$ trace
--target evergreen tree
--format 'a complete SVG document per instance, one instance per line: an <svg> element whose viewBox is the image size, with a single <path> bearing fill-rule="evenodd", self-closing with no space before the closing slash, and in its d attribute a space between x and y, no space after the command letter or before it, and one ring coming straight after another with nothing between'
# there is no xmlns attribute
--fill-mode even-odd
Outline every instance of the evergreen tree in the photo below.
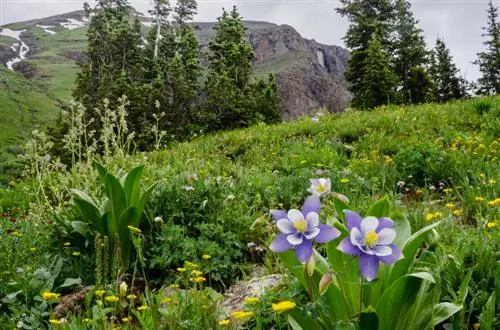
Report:
<svg viewBox="0 0 500 330"><path fill-rule="evenodd" d="M377 35L373 34L367 49L365 53L366 55L363 78L360 82L359 86L361 90L359 94L358 102L356 106L361 109L370 109L380 105L387 104L396 98L397 91L396 93L397 78L390 67L389 60L389 56L378 39Z"/></svg>
<svg viewBox="0 0 500 330"><path fill-rule="evenodd" d="M431 80L424 67L427 59L428 52L426 48L422 30L417 27L418 21L414 16L411 10L411 4L405 0L395 0L395 14L394 31L392 43L392 63L395 73L398 77L399 81L399 87L404 103L420 103L428 101L431 91Z"/></svg>
<svg viewBox="0 0 500 330"><path fill-rule="evenodd" d="M230 13L224 10L215 27L215 36L208 43L208 71L205 86L204 114L209 129L224 129L248 126L258 121L275 122L279 116L279 106L276 102L277 90L273 76L267 82L263 80L255 82L252 81L252 66L255 56L251 46L246 37L246 29L235 6ZM260 96L259 92L265 94Z"/></svg>
<svg viewBox="0 0 500 330"><path fill-rule="evenodd" d="M179 25L185 25L187 21L188 22L192 20L194 15L197 13L197 5L196 0L177 0L175 11L175 22Z"/></svg>
<svg viewBox="0 0 500 330"><path fill-rule="evenodd" d="M488 11L487 26L482 29L486 32L482 36L487 38L483 43L486 49L484 51L477 54L477 60L473 63L479 66L479 69L482 75L478 80L479 89L477 93L489 95L500 93L500 22L498 16L498 7L494 6L492 1L490 0L488 7Z"/></svg>
<svg viewBox="0 0 500 330"><path fill-rule="evenodd" d="M435 85L435 100L439 102L446 102L453 99L457 99L463 97L460 78L458 77L459 71L453 62L453 59L448 48L447 48L445 43L442 39L438 38L436 42L436 45L431 56L431 68L428 70Z"/></svg>
<svg viewBox="0 0 500 330"><path fill-rule="evenodd" d="M383 104L397 102L398 98L393 89L398 81L394 81L394 74L387 58L390 47L390 37L394 8L389 0L340 0L342 7L337 8L337 12L348 19L350 23L344 40L346 45L351 51L351 56L346 74L346 78L349 84L349 90L353 93L352 106L359 108L374 107ZM380 72L379 79L385 83L389 89L383 92L382 97L374 95L373 91L367 91L366 86L373 86L371 79L374 73L371 71L375 65ZM368 56L373 54L377 56L374 60Z"/></svg>

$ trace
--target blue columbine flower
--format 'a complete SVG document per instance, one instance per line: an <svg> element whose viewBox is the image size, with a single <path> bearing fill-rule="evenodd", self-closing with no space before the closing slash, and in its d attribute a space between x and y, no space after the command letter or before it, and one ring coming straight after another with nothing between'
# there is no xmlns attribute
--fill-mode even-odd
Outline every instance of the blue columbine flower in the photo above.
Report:
<svg viewBox="0 0 500 330"><path fill-rule="evenodd" d="M347 254L359 257L360 270L363 277L369 281L373 280L378 275L379 263L381 261L386 264L390 264L394 263L402 258L402 254L398 248L393 242L396 236L394 228L394 223L390 218L384 217L379 219L373 216L369 216L363 219L361 216L354 212L347 210L345 212L345 223L350 233L349 237L345 238L337 248Z"/></svg>
<svg viewBox="0 0 500 330"><path fill-rule="evenodd" d="M270 245L270 249L275 252L283 252L288 250L294 248L297 259L304 263L307 262L313 253L312 244L313 240L319 243L325 243L334 239L340 236L340 232L335 228L329 225L319 223L320 198L316 195L311 195L305 201L302 210L292 209L288 211L276 210L272 212L277 226L282 233L278 235Z"/></svg>

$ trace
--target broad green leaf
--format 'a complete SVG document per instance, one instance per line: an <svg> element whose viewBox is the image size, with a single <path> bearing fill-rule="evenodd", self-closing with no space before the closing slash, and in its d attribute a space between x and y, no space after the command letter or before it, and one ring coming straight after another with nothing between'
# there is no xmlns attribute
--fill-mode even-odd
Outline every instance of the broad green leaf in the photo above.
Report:
<svg viewBox="0 0 500 330"><path fill-rule="evenodd" d="M294 308L294 309L288 311L288 320L291 327L295 330L302 330L315 329L314 321L313 320L311 316L309 315L304 311L298 308Z"/></svg>
<svg viewBox="0 0 500 330"><path fill-rule="evenodd" d="M93 166L97 169L102 186L103 192L104 192L105 183L106 181L106 177L108 173L107 169L100 164L94 161L93 164Z"/></svg>
<svg viewBox="0 0 500 330"><path fill-rule="evenodd" d="M110 202L110 216L108 219L108 227L110 239L112 238L117 231L118 223L120 217L126 206L126 201L123 189L120 184L118 180L112 175L108 173L106 177L106 182L105 186L106 192Z"/></svg>
<svg viewBox="0 0 500 330"><path fill-rule="evenodd" d="M78 233L83 236L87 236L86 235L89 231L89 224L88 222L76 221L72 221L70 224L74 231ZM100 219L99 217L99 221L100 223Z"/></svg>
<svg viewBox="0 0 500 330"><path fill-rule="evenodd" d="M366 213L365 217L368 216L373 216L379 218L384 217L388 217L390 214L391 208L391 204L388 196L383 197L385 198L380 199L373 204Z"/></svg>
<svg viewBox="0 0 500 330"><path fill-rule="evenodd" d="M390 286L385 290L378 300L375 308L378 316L380 329L388 330L395 329L393 330L406 329L408 325L406 323L412 315L412 309L415 304L422 286L422 285L426 286L426 282L434 283L434 278L428 273L420 272L418 273L408 274L398 279Z"/></svg>
<svg viewBox="0 0 500 330"><path fill-rule="evenodd" d="M492 293L489 298L487 302L483 308L482 312L479 318L481 327L481 329L486 330L493 330L495 314L495 293Z"/></svg>
<svg viewBox="0 0 500 330"><path fill-rule="evenodd" d="M379 324L378 317L375 311L371 311L366 311L360 314L360 320L359 324L360 330L378 330L379 328Z"/></svg>
<svg viewBox="0 0 500 330"><path fill-rule="evenodd" d="M434 328L435 327L439 324L448 319L455 314L461 310L463 306L459 304L446 302L443 302L438 304L434 306L434 314L432 324L430 324L430 328ZM489 329L485 328L483 328L487 330Z"/></svg>
<svg viewBox="0 0 500 330"><path fill-rule="evenodd" d="M400 248L404 246L405 242L409 241L408 240L411 236L411 227L410 223L406 217L402 218L404 219L396 220L393 218L395 225L396 237L394 241L395 244Z"/></svg>
<svg viewBox="0 0 500 330"><path fill-rule="evenodd" d="M430 230L438 226L441 222L437 222L423 228L416 232L409 238L405 244L402 249L403 258L394 264L392 268L391 273L389 284L393 283L395 281L402 276L407 273L409 268L413 262L416 254L421 245L425 241L426 235Z"/></svg>
<svg viewBox="0 0 500 330"><path fill-rule="evenodd" d="M125 181L124 187L124 191L126 196L128 206L137 206L140 201L140 196L141 190L140 182L143 174L144 166L138 166L129 172Z"/></svg>
<svg viewBox="0 0 500 330"><path fill-rule="evenodd" d="M125 269L128 269L129 261L131 254L133 244L130 237L130 231L128 227L130 223L135 222L135 220L138 216L137 209L135 206L131 206L125 210L121 215L119 221L117 231L119 235L120 241L120 245L122 252L122 262Z"/></svg>
<svg viewBox="0 0 500 330"><path fill-rule="evenodd" d="M76 285L81 285L82 283L82 282L81 278L66 278L63 283L63 284L59 286L62 288L70 287Z"/></svg>
<svg viewBox="0 0 500 330"><path fill-rule="evenodd" d="M348 204L337 198L334 198L334 203L335 209L337 213L339 219L343 222L345 222L345 217L344 210L350 210L351 208Z"/></svg>
<svg viewBox="0 0 500 330"><path fill-rule="evenodd" d="M103 225L100 220L102 216L100 211L95 204L91 203L86 200L79 197L74 197L73 199L80 211L84 220L89 223L91 223L95 226L98 231L103 232Z"/></svg>
<svg viewBox="0 0 500 330"><path fill-rule="evenodd" d="M157 186L157 185L166 180L161 180L151 185L142 195L139 204L138 202L137 208L139 216L139 222L142 215L143 213L149 198L151 194ZM137 223L132 225L136 227L139 225L139 224Z"/></svg>

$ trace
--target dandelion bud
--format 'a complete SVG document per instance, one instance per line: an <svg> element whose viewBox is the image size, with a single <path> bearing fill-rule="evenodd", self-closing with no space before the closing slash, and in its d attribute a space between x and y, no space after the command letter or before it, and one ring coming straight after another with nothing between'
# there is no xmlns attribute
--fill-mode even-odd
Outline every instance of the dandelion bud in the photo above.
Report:
<svg viewBox="0 0 500 330"><path fill-rule="evenodd" d="M332 275L333 275L331 271L329 271L323 275L320 281L319 286L319 291L320 295L324 295L329 287L332 281Z"/></svg>
<svg viewBox="0 0 500 330"><path fill-rule="evenodd" d="M314 256L311 256L308 261L307 261L305 266L306 272L309 277L312 277L314 273L315 267L316 265Z"/></svg>

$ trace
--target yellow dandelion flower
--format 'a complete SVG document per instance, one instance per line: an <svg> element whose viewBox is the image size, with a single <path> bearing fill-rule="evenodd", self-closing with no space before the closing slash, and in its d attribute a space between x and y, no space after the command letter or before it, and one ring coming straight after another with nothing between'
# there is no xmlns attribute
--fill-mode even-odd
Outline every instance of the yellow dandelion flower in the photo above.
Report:
<svg viewBox="0 0 500 330"><path fill-rule="evenodd" d="M426 213L425 220L426 221L432 221L434 218L434 214L432 213L428 213L427 215Z"/></svg>
<svg viewBox="0 0 500 330"><path fill-rule="evenodd" d="M42 296L44 300L55 300L59 299L60 295L60 294L55 293L47 291L43 292Z"/></svg>
<svg viewBox="0 0 500 330"><path fill-rule="evenodd" d="M109 302L118 302L119 300L120 299L116 296L112 295L113 296L109 296L105 297L105 300Z"/></svg>
<svg viewBox="0 0 500 330"><path fill-rule="evenodd" d="M64 245L66 247L70 246L72 244L69 242L65 242Z"/></svg>
<svg viewBox="0 0 500 330"><path fill-rule="evenodd" d="M493 179L489 179L488 182L490 184L495 184L496 182L497 181Z"/></svg>
<svg viewBox="0 0 500 330"><path fill-rule="evenodd" d="M417 189L415 192L417 196L420 196L424 194L424 190L422 189Z"/></svg>
<svg viewBox="0 0 500 330"><path fill-rule="evenodd" d="M211 256L207 254L204 254L202 257L203 260L210 260L211 258Z"/></svg>
<svg viewBox="0 0 500 330"><path fill-rule="evenodd" d="M91 321L91 319L89 318L84 318L83 321L85 323L90 323Z"/></svg>
<svg viewBox="0 0 500 330"><path fill-rule="evenodd" d="M76 251L71 254L74 256L80 256L81 253L77 251Z"/></svg>
<svg viewBox="0 0 500 330"><path fill-rule="evenodd" d="M50 319L49 322L51 325L59 325L61 323L60 320L56 319Z"/></svg>
<svg viewBox="0 0 500 330"><path fill-rule="evenodd" d="M30 248L29 250L34 253L34 251L35 253L37 249L35 248Z"/></svg>
<svg viewBox="0 0 500 330"><path fill-rule="evenodd" d="M234 319L239 320L246 320L250 318L254 315L254 313L250 311L236 311L231 314L231 315Z"/></svg>
<svg viewBox="0 0 500 330"><path fill-rule="evenodd" d="M142 305L138 307L137 310L142 311L144 311L148 309L148 306L146 305Z"/></svg>
<svg viewBox="0 0 500 330"><path fill-rule="evenodd" d="M500 206L500 198L495 198L497 199L492 200L487 203L490 206L494 206L492 207L499 206Z"/></svg>
<svg viewBox="0 0 500 330"><path fill-rule="evenodd" d="M457 209L453 211L453 213L455 216L459 216L463 214L463 210L459 209Z"/></svg>
<svg viewBox="0 0 500 330"><path fill-rule="evenodd" d="M179 267L181 268L177 268L177 271L181 273L185 272L188 270L185 268Z"/></svg>
<svg viewBox="0 0 500 330"><path fill-rule="evenodd" d="M488 229L492 229L496 227L496 223L494 222L488 222L486 225L486 226Z"/></svg>
<svg viewBox="0 0 500 330"><path fill-rule="evenodd" d="M162 303L167 304L173 300L169 297L165 297L161 302Z"/></svg>
<svg viewBox="0 0 500 330"><path fill-rule="evenodd" d="M479 196L477 196L476 195L475 200L479 202L483 202L484 200L484 198Z"/></svg>
<svg viewBox="0 0 500 330"><path fill-rule="evenodd" d="M450 188L446 188L442 191L445 192L447 194L451 193L453 190Z"/></svg>
<svg viewBox="0 0 500 330"><path fill-rule="evenodd" d="M171 284L169 287L173 289L176 289L180 287L179 284Z"/></svg>
<svg viewBox="0 0 500 330"><path fill-rule="evenodd" d="M260 301L258 297L247 297L244 301L245 304L255 304L259 302Z"/></svg>
<svg viewBox="0 0 500 330"><path fill-rule="evenodd" d="M105 295L103 294L107 291L103 290L96 290L95 293L96 296L100 296Z"/></svg>
<svg viewBox="0 0 500 330"><path fill-rule="evenodd" d="M350 180L346 178L344 178L340 180L340 184L341 183L345 184L350 182Z"/></svg>
<svg viewBox="0 0 500 330"><path fill-rule="evenodd" d="M230 322L230 320L229 319L225 319L218 322L218 324L222 326L225 326L229 324Z"/></svg>
<svg viewBox="0 0 500 330"><path fill-rule="evenodd" d="M385 155L384 157L384 161L386 164L390 164L394 162L393 158L389 156Z"/></svg>
<svg viewBox="0 0 500 330"><path fill-rule="evenodd" d="M287 311L292 309L296 307L296 305L294 302L288 301L283 301L281 302L272 304L272 308L274 311L279 313Z"/></svg>
<svg viewBox="0 0 500 330"><path fill-rule="evenodd" d="M190 280L191 282L200 283L206 282L206 278L201 276L196 276L198 277L190 278Z"/></svg>
<svg viewBox="0 0 500 330"><path fill-rule="evenodd" d="M134 294L130 294L125 297L130 300L134 300L138 297Z"/></svg>
<svg viewBox="0 0 500 330"><path fill-rule="evenodd" d="M448 208L451 210L455 208L455 204L453 203L447 203L446 206Z"/></svg>
<svg viewBox="0 0 500 330"><path fill-rule="evenodd" d="M201 276L204 274L200 271L198 270L194 270L190 273L193 275L197 277Z"/></svg>
<svg viewBox="0 0 500 330"><path fill-rule="evenodd" d="M133 226L130 226L130 225L126 227L133 233L142 233L142 231L140 229Z"/></svg>

